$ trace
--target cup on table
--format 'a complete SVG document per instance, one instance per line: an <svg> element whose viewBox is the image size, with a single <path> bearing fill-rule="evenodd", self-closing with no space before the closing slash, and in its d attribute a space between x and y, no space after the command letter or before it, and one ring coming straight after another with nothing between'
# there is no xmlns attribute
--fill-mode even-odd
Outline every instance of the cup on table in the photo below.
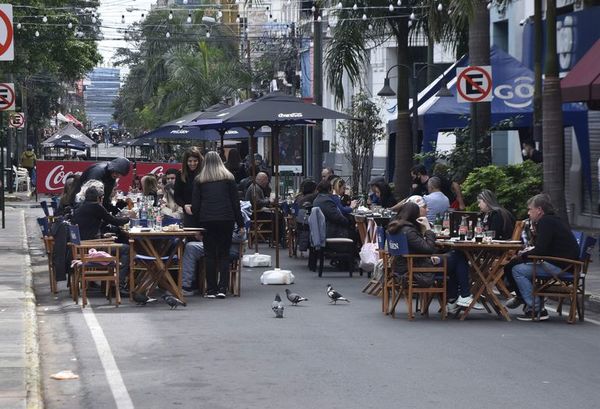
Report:
<svg viewBox="0 0 600 409"><path fill-rule="evenodd" d="M496 232L492 230L488 230L484 232L484 236L483 241L486 243L491 243L492 241L495 237Z"/></svg>
<svg viewBox="0 0 600 409"><path fill-rule="evenodd" d="M434 224L434 233L439 236L440 235L441 235L443 228L443 226L438 224Z"/></svg>

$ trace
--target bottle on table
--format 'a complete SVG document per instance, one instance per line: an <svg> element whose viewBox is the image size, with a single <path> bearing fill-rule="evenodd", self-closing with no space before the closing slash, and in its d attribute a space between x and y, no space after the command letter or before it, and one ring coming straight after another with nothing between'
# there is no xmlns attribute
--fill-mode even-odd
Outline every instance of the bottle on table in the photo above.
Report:
<svg viewBox="0 0 600 409"><path fill-rule="evenodd" d="M472 240L474 236L474 231L473 222L472 220L468 220L467 238L467 240Z"/></svg>
<svg viewBox="0 0 600 409"><path fill-rule="evenodd" d="M482 242L483 238L483 224L481 219L479 217L475 228L475 238L476 242Z"/></svg>
<svg viewBox="0 0 600 409"><path fill-rule="evenodd" d="M467 235L468 230L467 219L466 221L466 216L463 216L459 227L459 240L465 240Z"/></svg>
<svg viewBox="0 0 600 409"><path fill-rule="evenodd" d="M442 218L440 214L438 213L436 216L434 223L434 231L436 234L440 234L442 232L443 224Z"/></svg>
<svg viewBox="0 0 600 409"><path fill-rule="evenodd" d="M450 232L450 221L449 212L445 212L444 217L442 223L442 227L444 231L446 231Z"/></svg>

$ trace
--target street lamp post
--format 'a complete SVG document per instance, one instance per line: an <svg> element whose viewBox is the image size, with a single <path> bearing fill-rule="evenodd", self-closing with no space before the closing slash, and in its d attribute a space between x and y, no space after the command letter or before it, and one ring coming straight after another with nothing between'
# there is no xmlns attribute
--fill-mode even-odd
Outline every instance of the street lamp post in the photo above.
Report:
<svg viewBox="0 0 600 409"><path fill-rule="evenodd" d="M405 68L410 74L409 78L410 80L412 104L412 120L411 124L412 134L412 140L413 154L418 152L418 96L417 81L421 73L428 67L440 68L426 63L422 63L423 66L416 71L407 65L398 63L394 65L387 70L383 88L377 93L378 96L387 97L396 96L396 92L390 87L390 82L389 75L392 69L398 67ZM435 95L439 97L452 95L444 83L440 89Z"/></svg>

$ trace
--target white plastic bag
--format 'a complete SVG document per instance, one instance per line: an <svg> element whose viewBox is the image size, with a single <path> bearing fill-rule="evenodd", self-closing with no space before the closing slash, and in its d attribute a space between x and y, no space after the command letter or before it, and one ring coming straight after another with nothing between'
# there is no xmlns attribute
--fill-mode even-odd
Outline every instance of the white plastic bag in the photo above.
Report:
<svg viewBox="0 0 600 409"><path fill-rule="evenodd" d="M359 253L360 259L359 268L366 272L372 272L379 258L378 253L378 247L376 243L364 243Z"/></svg>
<svg viewBox="0 0 600 409"><path fill-rule="evenodd" d="M255 253L253 254L247 254L243 256L242 261L242 265L245 267L271 267L271 256L269 255Z"/></svg>
<svg viewBox="0 0 600 409"><path fill-rule="evenodd" d="M262 285L288 285L293 284L295 278L291 271L287 270L275 269L266 271L262 274L260 280Z"/></svg>

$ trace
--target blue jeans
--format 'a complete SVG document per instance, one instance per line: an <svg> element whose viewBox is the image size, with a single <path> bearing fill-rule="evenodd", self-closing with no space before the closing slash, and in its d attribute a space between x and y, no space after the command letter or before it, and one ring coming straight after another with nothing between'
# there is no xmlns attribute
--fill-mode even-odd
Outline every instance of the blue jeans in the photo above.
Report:
<svg viewBox="0 0 600 409"><path fill-rule="evenodd" d="M449 300L453 300L457 299L459 294L463 297L468 297L471 292L471 281L469 271L469 264L463 252L454 250L449 253L447 260L448 275L447 292L447 296Z"/></svg>
<svg viewBox="0 0 600 409"><path fill-rule="evenodd" d="M515 265L512 270L512 274L521 294L522 298L530 310L533 306L536 311L540 311L541 303L541 297L538 297L534 300L532 295L533 291L533 285L532 280L534 263L527 262L529 263L524 263ZM538 263L536 274L541 275L556 275L561 272L561 268L547 262Z"/></svg>
<svg viewBox="0 0 600 409"><path fill-rule="evenodd" d="M182 262L182 286L187 288L191 287L195 277L197 262L205 255L203 242L194 241L186 243L183 255Z"/></svg>

